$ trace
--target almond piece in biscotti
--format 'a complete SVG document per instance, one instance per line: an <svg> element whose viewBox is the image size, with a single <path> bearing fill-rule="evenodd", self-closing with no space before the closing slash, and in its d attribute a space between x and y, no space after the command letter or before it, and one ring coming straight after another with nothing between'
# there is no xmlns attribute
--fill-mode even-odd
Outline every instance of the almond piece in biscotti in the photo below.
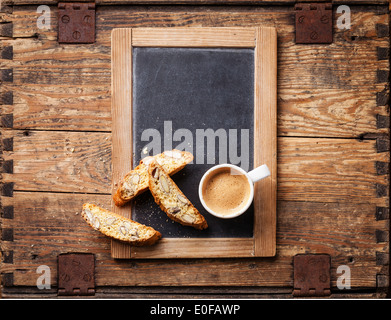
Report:
<svg viewBox="0 0 391 320"><path fill-rule="evenodd" d="M160 178L160 185L163 191L168 194L170 192L170 188L169 183L166 179L164 175L161 175Z"/></svg>

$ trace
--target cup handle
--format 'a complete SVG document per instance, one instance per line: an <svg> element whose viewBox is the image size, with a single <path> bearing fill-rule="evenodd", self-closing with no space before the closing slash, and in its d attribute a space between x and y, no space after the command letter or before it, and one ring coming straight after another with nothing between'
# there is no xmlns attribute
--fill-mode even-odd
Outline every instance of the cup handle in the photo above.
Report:
<svg viewBox="0 0 391 320"><path fill-rule="evenodd" d="M253 182L254 183L269 176L271 174L269 169L266 164L265 164L256 168L249 172L248 173L248 174L250 178Z"/></svg>

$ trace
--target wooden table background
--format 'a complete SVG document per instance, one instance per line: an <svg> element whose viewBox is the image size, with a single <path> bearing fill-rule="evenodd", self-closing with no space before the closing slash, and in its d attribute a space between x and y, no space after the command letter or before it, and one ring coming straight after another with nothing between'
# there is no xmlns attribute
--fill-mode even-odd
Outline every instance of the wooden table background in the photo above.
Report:
<svg viewBox="0 0 391 320"><path fill-rule="evenodd" d="M177 5L165 6L163 0L154 1L152 6L149 1L98 1L96 13L96 40L95 44L73 45L57 44L57 1L17 0L3 4L0 22L0 76L2 175L1 257L2 297L57 297L57 256L62 253L75 252L94 253L96 258L96 297L290 297L293 289L293 256L299 253L325 253L331 256L332 297L383 297L387 294L389 281L389 39L389 10L387 1L349 1L352 25L350 30L339 30L336 26L336 7L344 1L334 4L334 42L329 45L295 45L293 1L227 1L182 1ZM110 256L110 240L89 227L80 216L81 206L86 200L110 209L111 165L110 62L110 32L115 27L230 26L259 26L276 26L278 31L278 186L277 255L273 258L215 259L113 260ZM49 4L51 11L51 28L47 30L37 28L37 5ZM348 265L351 270L351 290L340 291L336 286L339 265ZM39 290L36 286L39 265L47 265L51 271L51 290Z"/></svg>

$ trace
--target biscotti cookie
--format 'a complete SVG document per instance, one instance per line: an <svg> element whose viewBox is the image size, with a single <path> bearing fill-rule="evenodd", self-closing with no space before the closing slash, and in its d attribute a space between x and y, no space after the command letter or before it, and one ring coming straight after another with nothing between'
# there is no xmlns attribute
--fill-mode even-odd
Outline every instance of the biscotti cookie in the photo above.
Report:
<svg viewBox="0 0 391 320"><path fill-rule="evenodd" d="M117 206L122 206L140 194L148 189L148 166L150 162L156 160L164 169L168 174L173 175L182 169L193 160L193 155L189 152L173 149L154 156L147 157L140 161L140 164L133 170L128 173L121 182L113 198L114 202Z"/></svg>
<svg viewBox="0 0 391 320"><path fill-rule="evenodd" d="M208 226L205 219L181 191L175 183L159 164L155 161L150 163L148 171L149 175L149 188L153 196L155 201L166 214L169 218L186 226L191 226L197 229L206 229Z"/></svg>
<svg viewBox="0 0 391 320"><path fill-rule="evenodd" d="M158 241L161 237L160 233L152 228L139 223L92 204L87 203L83 205L82 216L90 226L99 231L105 235L118 240L123 241L135 246L144 246L151 245Z"/></svg>

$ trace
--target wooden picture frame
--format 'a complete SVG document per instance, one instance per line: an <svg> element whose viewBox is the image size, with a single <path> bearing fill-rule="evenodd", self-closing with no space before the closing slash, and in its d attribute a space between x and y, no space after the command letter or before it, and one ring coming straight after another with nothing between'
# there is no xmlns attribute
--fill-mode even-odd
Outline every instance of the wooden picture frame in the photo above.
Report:
<svg viewBox="0 0 391 320"><path fill-rule="evenodd" d="M149 247L130 247L128 244L113 240L111 249L112 257L119 259L140 258L144 259L155 258L267 257L276 255L276 211L277 175L277 102L277 34L274 27L240 28L139 28L113 29L112 34L112 167L113 194L116 190L119 182L132 168L132 51L133 47L232 48L254 48L254 167L267 163L272 176L255 183L254 212L254 229L252 238L163 238L156 245ZM131 218L131 206L117 207L112 203L112 211Z"/></svg>

